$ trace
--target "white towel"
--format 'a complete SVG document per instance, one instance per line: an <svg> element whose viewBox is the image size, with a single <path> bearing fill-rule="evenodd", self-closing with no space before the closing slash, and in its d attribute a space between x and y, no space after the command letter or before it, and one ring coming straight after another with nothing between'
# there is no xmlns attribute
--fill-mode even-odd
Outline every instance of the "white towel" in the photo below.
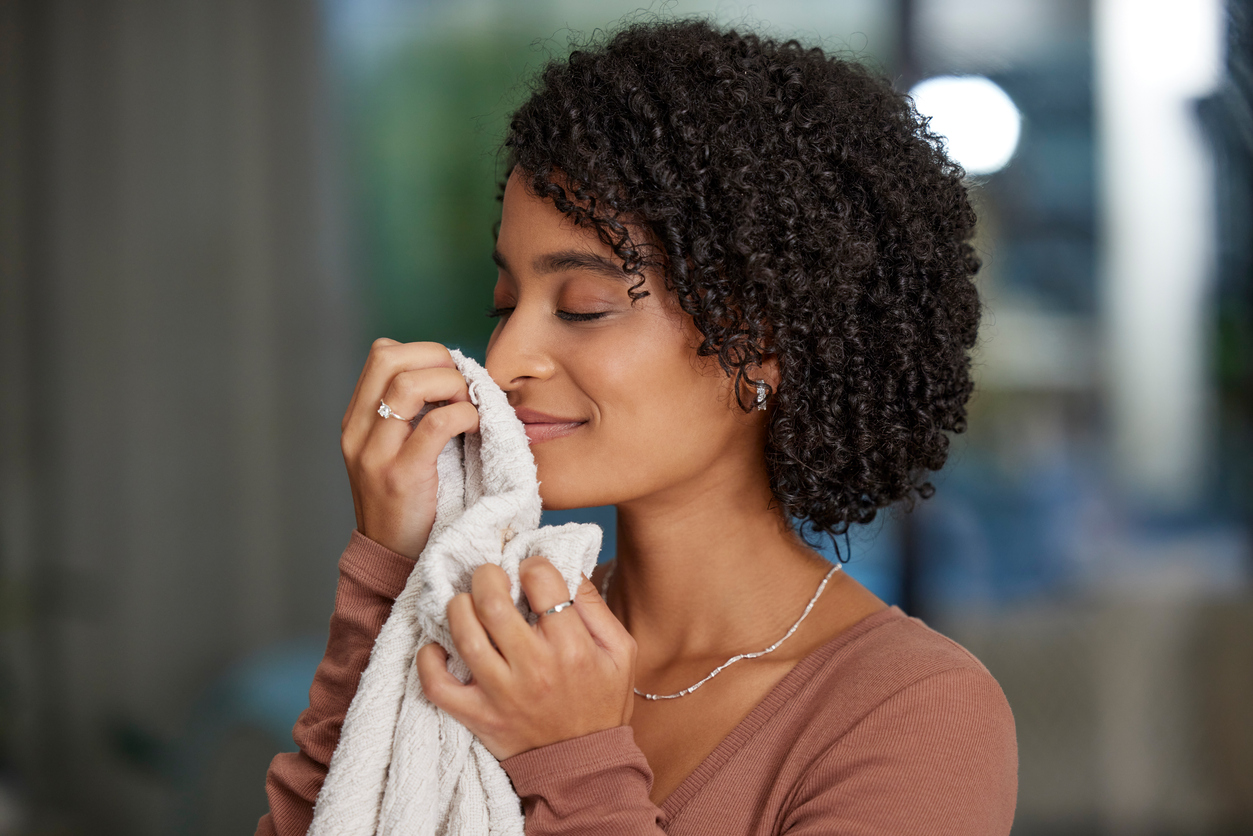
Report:
<svg viewBox="0 0 1253 836"><path fill-rule="evenodd" d="M590 575L601 545L602 529L589 523L539 527L541 509L536 468L524 430L502 391L477 362L452 349L453 359L468 383L470 399L479 408L480 432L452 439L438 457L437 509L432 534L377 640L345 720L342 733L316 804L309 836L427 836L431 834L523 834L522 808L507 776L493 755L462 725L429 702L422 693L415 666L416 649L434 640L450 652L449 670L465 682L469 675L449 635L445 608L453 595L469 590L473 570L487 562L499 564L509 576L513 597L521 612L535 622L519 588L519 561L532 554L544 554L562 574L573 597L584 573Z"/></svg>

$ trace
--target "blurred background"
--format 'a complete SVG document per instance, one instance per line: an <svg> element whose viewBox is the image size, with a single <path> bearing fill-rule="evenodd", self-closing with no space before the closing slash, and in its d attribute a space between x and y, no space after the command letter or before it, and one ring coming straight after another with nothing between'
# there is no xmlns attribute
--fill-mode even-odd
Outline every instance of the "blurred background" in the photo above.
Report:
<svg viewBox="0 0 1253 836"><path fill-rule="evenodd" d="M266 808L263 777L271 755L285 749L325 641L339 554L354 524L338 443L339 420L372 338L439 340L482 357L488 334L499 139L531 73L576 36L638 12L637 2L449 0L0 0L0 834L249 834ZM986 304L969 432L957 439L933 499L852 533L850 573L974 651L1000 680L1017 718L1021 764L1016 834L1253 834L1253 120L1253 4L1248 0L678 0L659 7L801 39L871 63L914 97L967 169L981 221L979 283ZM548 517L593 519L613 528L612 508Z"/></svg>

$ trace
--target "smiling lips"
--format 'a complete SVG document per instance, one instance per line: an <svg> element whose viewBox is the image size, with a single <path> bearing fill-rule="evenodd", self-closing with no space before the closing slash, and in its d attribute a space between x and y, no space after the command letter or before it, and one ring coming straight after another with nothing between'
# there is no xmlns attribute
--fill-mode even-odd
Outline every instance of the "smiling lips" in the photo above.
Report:
<svg viewBox="0 0 1253 836"><path fill-rule="evenodd" d="M533 444L561 437L572 433L584 425L587 421L554 416L523 407L516 407L515 412L524 425L529 442Z"/></svg>

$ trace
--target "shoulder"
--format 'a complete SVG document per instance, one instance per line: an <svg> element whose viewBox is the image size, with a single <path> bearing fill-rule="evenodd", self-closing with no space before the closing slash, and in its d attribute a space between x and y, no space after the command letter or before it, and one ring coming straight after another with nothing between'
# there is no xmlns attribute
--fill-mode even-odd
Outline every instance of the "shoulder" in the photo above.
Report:
<svg viewBox="0 0 1253 836"><path fill-rule="evenodd" d="M805 686L809 731L817 745L795 798L801 810L858 788L840 802L855 804L866 798L890 799L893 819L881 823L886 827L914 825L942 811L949 822L966 821L970 833L998 832L1012 820L1017 788L1017 748L1013 714L998 683L976 657L951 640L895 608L867 619L815 669Z"/></svg>
<svg viewBox="0 0 1253 836"><path fill-rule="evenodd" d="M844 641L834 640L832 650L819 660L805 686L816 716L836 712L844 718L842 725L849 732L873 715L891 714L912 726L917 724L941 727L971 716L996 726L1003 737L1014 738L1014 722L1008 702L994 677L976 657L959 644L894 607L870 617L850 630Z"/></svg>
<svg viewBox="0 0 1253 836"><path fill-rule="evenodd" d="M850 629L851 637L845 645L849 655L863 662L875 664L903 675L924 676L947 669L970 668L986 672L986 668L975 656L959 644L928 626L919 619L908 616L897 607L890 607Z"/></svg>
<svg viewBox="0 0 1253 836"><path fill-rule="evenodd" d="M982 663L966 649L917 620L903 616L882 625L851 646L844 663L824 667L814 684L829 689L827 696L845 703L842 712L847 718L846 730L831 746L831 758L860 759L859 750L873 751L877 758L924 766L930 764L951 771L993 772L1016 783L1017 763L1016 730L1012 711L999 684Z"/></svg>

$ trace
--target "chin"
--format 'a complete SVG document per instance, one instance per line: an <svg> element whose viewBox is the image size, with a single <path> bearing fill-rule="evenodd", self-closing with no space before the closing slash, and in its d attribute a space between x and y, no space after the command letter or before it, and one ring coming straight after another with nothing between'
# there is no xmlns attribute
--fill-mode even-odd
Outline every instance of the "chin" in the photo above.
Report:
<svg viewBox="0 0 1253 836"><path fill-rule="evenodd" d="M586 493L578 490L569 485L562 485L560 479L546 480L541 470L539 478L540 484L539 491L543 509L555 511L595 506L602 503L586 500Z"/></svg>
<svg viewBox="0 0 1253 836"><path fill-rule="evenodd" d="M542 463L537 456L537 475L540 483L539 490L543 509L557 511L614 504L622 498L612 491L605 483L589 476L603 471L586 465L573 468L562 467L554 462Z"/></svg>
<svg viewBox="0 0 1253 836"><path fill-rule="evenodd" d="M647 450L625 455L610 444L596 443L576 438L560 438L530 445L536 465L542 506L546 510L567 510L615 505L635 498L654 481L657 474Z"/></svg>

